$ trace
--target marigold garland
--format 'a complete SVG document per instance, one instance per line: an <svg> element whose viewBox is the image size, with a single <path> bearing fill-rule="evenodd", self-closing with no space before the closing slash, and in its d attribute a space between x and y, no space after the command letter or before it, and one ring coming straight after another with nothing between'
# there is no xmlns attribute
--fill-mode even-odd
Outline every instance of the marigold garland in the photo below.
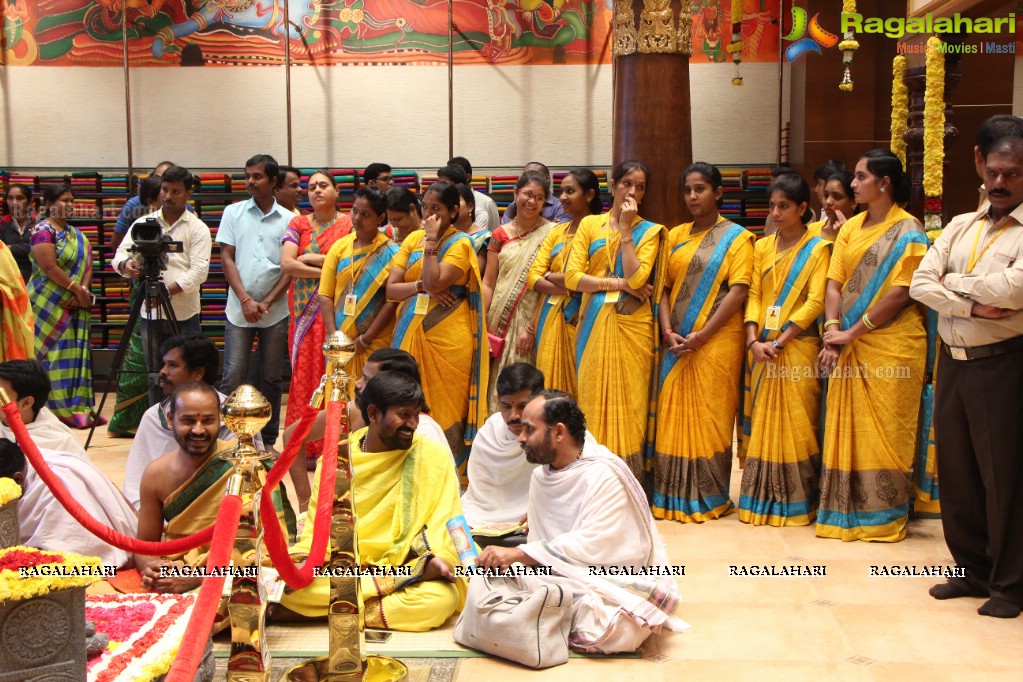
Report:
<svg viewBox="0 0 1023 682"><path fill-rule="evenodd" d="M908 129L908 114L909 100L908 89L904 81L904 77L907 61L905 56L899 55L894 58L893 64L891 140L890 146L893 153L900 159L903 169L906 170L906 149L905 134Z"/></svg>
<svg viewBox="0 0 1023 682"><path fill-rule="evenodd" d="M855 34L851 31L844 31L842 40L837 47L843 52L843 64L845 68L842 80L839 85L839 90L847 92L852 92L854 88L854 84L851 75L850 67L853 59L853 53L860 47L859 43L855 39ZM852 14L856 13L856 4L855 0L843 0L842 14Z"/></svg>
<svg viewBox="0 0 1023 682"><path fill-rule="evenodd" d="M22 492L21 487L12 479L4 477L0 477L0 508L16 500L20 499Z"/></svg>
<svg viewBox="0 0 1023 682"><path fill-rule="evenodd" d="M96 581L102 570L99 558L59 552L43 552L38 549L22 546L0 549L0 602L12 600L22 600L44 595L56 590L84 587ZM42 575L30 577L21 577L18 570L19 566L59 566L64 570L70 572L76 569L84 575L63 576L59 575Z"/></svg>
<svg viewBox="0 0 1023 682"><path fill-rule="evenodd" d="M923 186L925 197L935 200L925 202L924 228L928 231L942 229L942 207L945 121L945 71L944 54L941 48L942 42L939 38L931 36L928 40L927 47L925 84L924 125Z"/></svg>
<svg viewBox="0 0 1023 682"><path fill-rule="evenodd" d="M732 0L730 18L731 18L732 32L731 43L726 46L726 51L732 55L732 59L736 69L735 74L732 79L733 86L743 86L743 80L739 69L742 59L742 52L744 48L744 43L742 39L741 27L743 12L743 0Z"/></svg>

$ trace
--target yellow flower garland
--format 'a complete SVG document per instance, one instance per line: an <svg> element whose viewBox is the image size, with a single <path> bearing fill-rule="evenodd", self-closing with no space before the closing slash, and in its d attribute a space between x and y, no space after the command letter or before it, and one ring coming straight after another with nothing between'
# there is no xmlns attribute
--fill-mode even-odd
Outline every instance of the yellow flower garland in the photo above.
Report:
<svg viewBox="0 0 1023 682"><path fill-rule="evenodd" d="M47 567L56 570L81 573L82 575L63 576L59 575L44 575L29 577L21 577L18 571L4 570L0 571L0 603L12 600L24 600L44 595L56 590L84 587L94 582L101 576L103 568L99 557L90 557L56 551L44 551L22 545L0 549L0 559L10 552L28 552L61 555L64 559L64 563L52 564L40 564L33 568Z"/></svg>
<svg viewBox="0 0 1023 682"><path fill-rule="evenodd" d="M909 100L908 89L904 81L904 73L907 62L906 57L901 55L894 58L893 64L892 110L891 133L891 150L901 161L904 170L906 166L906 143L904 137L908 129L908 114Z"/></svg>
<svg viewBox="0 0 1023 682"><path fill-rule="evenodd" d="M928 41L926 64L924 117L924 165L923 186L926 197L938 197L942 196L944 151L945 109L944 93L945 79L944 55L941 49L941 39L932 36Z"/></svg>
<svg viewBox="0 0 1023 682"><path fill-rule="evenodd" d="M2 507L21 498L22 491L19 485L12 479L4 477L0 479L0 507Z"/></svg>
<svg viewBox="0 0 1023 682"><path fill-rule="evenodd" d="M851 75L850 67L853 59L853 54L860 46L852 31L846 31L843 35L843 40L839 43L838 48L843 52L843 64L845 68L842 80L839 85L840 90L846 92L852 92L854 88L854 84ZM855 0L843 0L842 11L843 14L856 14L856 4Z"/></svg>

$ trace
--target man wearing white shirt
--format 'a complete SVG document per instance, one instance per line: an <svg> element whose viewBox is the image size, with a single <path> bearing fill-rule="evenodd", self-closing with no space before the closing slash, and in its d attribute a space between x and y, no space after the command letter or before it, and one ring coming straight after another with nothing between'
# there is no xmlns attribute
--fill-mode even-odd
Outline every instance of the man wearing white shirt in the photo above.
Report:
<svg viewBox="0 0 1023 682"><path fill-rule="evenodd" d="M514 363L502 369L496 384L500 411L488 418L473 441L468 466L468 487L461 500L464 515L474 534L474 539L482 547L494 544L513 546L526 541L524 532L496 537L475 534L475 530L481 526L495 524L519 524L525 518L528 504L530 479L536 464L528 461L518 441L522 428L522 411L531 399L544 389L544 374L528 363Z"/></svg>
<svg viewBox="0 0 1023 682"><path fill-rule="evenodd" d="M194 178L188 170L179 166L171 166L162 174L160 194L161 209L136 220L120 244L112 263L113 268L123 276L130 279L139 278L140 266L130 249L134 246L133 233L138 223L154 217L161 227L162 234L171 240L183 242L181 253L167 253L166 268L160 275L168 290L174 315L178 322L180 332L200 333L200 287L208 277L212 242L209 227L192 213L186 210ZM169 320L159 318L158 311L151 310L148 299L141 311L142 342L148 370L154 371L159 362L152 351L158 349L173 332Z"/></svg>
<svg viewBox="0 0 1023 682"><path fill-rule="evenodd" d="M22 420L34 442L41 449L69 453L85 461L91 460L70 428L58 419L46 406L51 386L48 374L39 362L34 360L11 360L0 364L0 387L6 391L10 399L15 402ZM13 441L17 439L8 427L4 415L0 411L0 437Z"/></svg>

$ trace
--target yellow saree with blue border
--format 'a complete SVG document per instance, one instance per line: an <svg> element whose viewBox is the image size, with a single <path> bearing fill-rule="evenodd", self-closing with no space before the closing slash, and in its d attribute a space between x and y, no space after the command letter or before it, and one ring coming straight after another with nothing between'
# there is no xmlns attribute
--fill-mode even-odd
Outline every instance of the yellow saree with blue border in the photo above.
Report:
<svg viewBox="0 0 1023 682"><path fill-rule="evenodd" d="M898 541L904 538L913 488L911 473L916 452L919 410L927 351L922 311L911 303L888 321L844 346L829 379L823 449L823 465L816 535L845 540ZM827 278L842 284L840 311L841 329L849 329L894 287L907 287L929 244L918 220L895 205L882 223L865 229L866 212L853 217L845 225L836 240Z"/></svg>
<svg viewBox="0 0 1023 682"><path fill-rule="evenodd" d="M488 383L489 359L481 292L482 286L474 244L468 235L449 228L441 237L438 246L438 261L458 268L464 274L448 289L458 302L448 309L431 297L425 314L415 314L417 296L411 296L399 305L392 346L409 352L418 362L424 392L431 416L441 425L456 460L458 472L463 484L467 483L466 472L469 448L478 428L487 417L484 395ZM404 269L404 282L413 282L422 278L424 230L417 230L407 237L392 262L391 267Z"/></svg>
<svg viewBox="0 0 1023 682"><path fill-rule="evenodd" d="M725 515L734 508L729 496L733 436L738 408L744 341L743 315L740 309L704 346L695 352L679 355L664 349L659 367L659 388L654 463L653 516L686 522L701 522ZM684 337L703 328L734 284L749 285L752 276L754 235L743 227L721 218L713 228L691 236L693 222L674 227L668 235L665 286L670 288L669 300L671 328Z"/></svg>
<svg viewBox="0 0 1023 682"><path fill-rule="evenodd" d="M588 427L598 441L623 459L638 478L643 481L645 468L644 453L647 434L651 426L650 391L657 349L656 318L656 302L660 295L657 267L659 251L665 232L665 227L637 217L633 221L631 234L640 267L627 279L630 287L636 290L652 281L655 293L647 302L621 291L615 303L609 292L582 293L575 354L578 386L577 400L587 419ZM570 251L566 268L566 288L576 290L583 275L625 278L620 250L620 232L609 230L609 214L587 216L581 221Z"/></svg>
<svg viewBox="0 0 1023 682"><path fill-rule="evenodd" d="M546 387L576 395L577 389L575 350L578 320L582 299L582 293L574 292L567 296L546 295L540 302L540 308L536 328L536 367L544 374ZM556 226L548 233L530 270L526 284L531 288L548 272L564 273L572 243L575 235L567 233L572 224L568 222Z"/></svg>
<svg viewBox="0 0 1023 682"><path fill-rule="evenodd" d="M792 324L803 330L787 342L773 361L756 362L751 351L747 350L740 441L740 462L745 457L738 509L739 520L756 525L806 525L815 519L821 456L818 435L818 422L822 387L816 365L821 346L819 317L823 311L831 244L808 231L797 243L780 253L776 253L777 234L761 240L755 245L753 277L746 306L745 323L757 323L759 342L775 341ZM767 330L767 313L770 306L781 307L779 329Z"/></svg>

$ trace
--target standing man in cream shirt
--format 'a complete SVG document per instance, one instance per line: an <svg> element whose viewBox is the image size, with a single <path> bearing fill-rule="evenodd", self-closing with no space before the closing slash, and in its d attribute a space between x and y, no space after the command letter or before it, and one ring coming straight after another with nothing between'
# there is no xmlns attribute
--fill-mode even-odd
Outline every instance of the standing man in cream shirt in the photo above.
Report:
<svg viewBox="0 0 1023 682"><path fill-rule="evenodd" d="M939 312L939 332L943 342L938 364L934 417L937 454L941 486L942 523L946 541L957 566L964 568L966 575L932 587L929 594L939 600L963 597L988 598L977 611L982 615L1004 618L1017 618L1023 605L1023 465L1019 449L1023 438L1023 230L1023 138L1009 137L997 141L986 154L984 178L989 197L977 212L953 217L926 255L912 280L910 295Z"/></svg>

